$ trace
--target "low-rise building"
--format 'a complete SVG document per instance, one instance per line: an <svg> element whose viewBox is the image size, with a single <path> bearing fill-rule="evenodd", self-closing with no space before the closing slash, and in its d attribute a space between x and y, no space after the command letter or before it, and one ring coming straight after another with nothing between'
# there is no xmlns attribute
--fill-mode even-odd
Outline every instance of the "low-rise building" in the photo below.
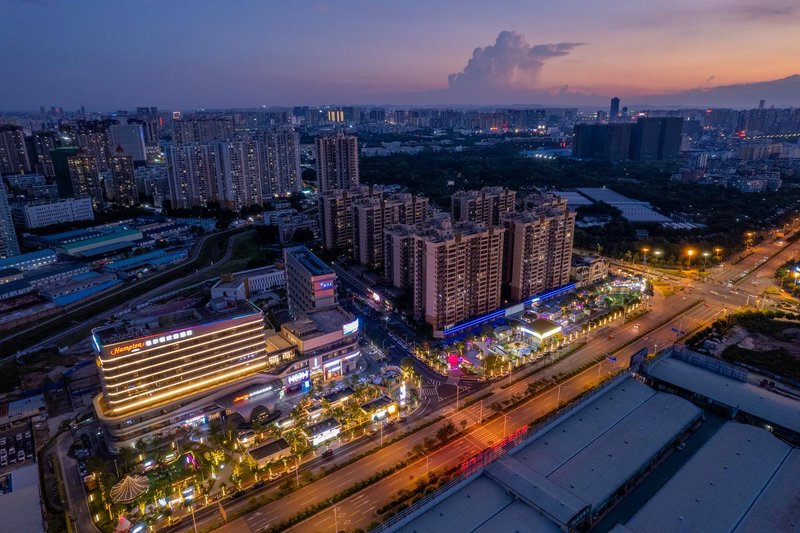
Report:
<svg viewBox="0 0 800 533"><path fill-rule="evenodd" d="M608 276L609 266L605 259L601 257L591 255L589 256L573 256L570 271L570 276L575 282L577 287L582 287L598 283L603 280Z"/></svg>
<svg viewBox="0 0 800 533"><path fill-rule="evenodd" d="M303 432L309 442L313 446L318 446L330 440L335 438L340 434L342 426L335 418L327 418L304 429Z"/></svg>
<svg viewBox="0 0 800 533"><path fill-rule="evenodd" d="M94 220L92 199L88 197L81 198L68 198L59 200L31 202L12 206L12 214L14 222L17 226L29 229L43 227L56 224L79 221Z"/></svg>
<svg viewBox="0 0 800 533"><path fill-rule="evenodd" d="M39 250L32 252L5 258L0 258L0 269L12 268L16 268L23 271L33 270L48 265L53 264L57 262L57 254L51 250Z"/></svg>
<svg viewBox="0 0 800 533"><path fill-rule="evenodd" d="M222 297L242 300L263 294L273 289L286 286L285 270L281 269L274 265L223 275L220 280L211 289L212 298Z"/></svg>
<svg viewBox="0 0 800 533"><path fill-rule="evenodd" d="M396 413L398 406L396 401L385 395L383 395L360 405L361 410L374 421L383 419L392 414Z"/></svg>
<svg viewBox="0 0 800 533"><path fill-rule="evenodd" d="M282 438L278 438L252 449L247 452L257 463L259 469L264 468L268 465L277 461L291 457L291 447L287 441Z"/></svg>

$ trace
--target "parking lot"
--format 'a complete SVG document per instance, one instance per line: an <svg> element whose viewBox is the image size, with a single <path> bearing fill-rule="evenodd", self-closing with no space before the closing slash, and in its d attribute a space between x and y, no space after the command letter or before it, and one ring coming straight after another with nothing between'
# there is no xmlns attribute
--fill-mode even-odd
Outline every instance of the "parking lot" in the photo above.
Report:
<svg viewBox="0 0 800 533"><path fill-rule="evenodd" d="M33 460L34 456L34 443L32 429L28 424L5 430L0 433L0 469L5 469L20 463Z"/></svg>

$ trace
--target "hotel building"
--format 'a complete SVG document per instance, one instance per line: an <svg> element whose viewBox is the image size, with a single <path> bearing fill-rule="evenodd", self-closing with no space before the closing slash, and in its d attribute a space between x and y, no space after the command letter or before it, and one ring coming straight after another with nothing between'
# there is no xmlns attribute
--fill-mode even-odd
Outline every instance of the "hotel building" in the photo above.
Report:
<svg viewBox="0 0 800 533"><path fill-rule="evenodd" d="M245 379L265 370L267 363L263 313L247 301L223 302L213 300L211 306L132 321L120 325L97 328L92 333L103 392L94 399L95 410L106 431L109 444L116 449L158 432L166 432L219 411L213 400L247 384Z"/></svg>

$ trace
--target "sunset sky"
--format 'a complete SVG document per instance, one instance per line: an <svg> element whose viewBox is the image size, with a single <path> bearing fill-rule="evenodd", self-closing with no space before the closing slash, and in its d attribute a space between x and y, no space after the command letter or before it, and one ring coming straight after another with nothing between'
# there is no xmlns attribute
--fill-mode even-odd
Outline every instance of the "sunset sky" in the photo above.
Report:
<svg viewBox="0 0 800 533"><path fill-rule="evenodd" d="M407 103L471 103L513 101L520 90L557 91L566 85L570 91L627 96L668 93L685 89L778 79L800 72L800 2L794 0L569 0L562 1L408 0L401 1L363 0L228 2L184 1L0 1L0 80L0 109L38 109L39 105L109 109L148 105L178 108L336 103L402 102Z"/></svg>

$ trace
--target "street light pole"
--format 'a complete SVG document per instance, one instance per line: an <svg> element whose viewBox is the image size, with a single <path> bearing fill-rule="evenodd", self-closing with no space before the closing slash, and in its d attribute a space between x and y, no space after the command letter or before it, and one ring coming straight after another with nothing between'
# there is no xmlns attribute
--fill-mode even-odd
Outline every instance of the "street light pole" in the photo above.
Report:
<svg viewBox="0 0 800 533"><path fill-rule="evenodd" d="M338 507L334 506L334 511L335 529L335 533L338 533L338 514L337 516Z"/></svg>

